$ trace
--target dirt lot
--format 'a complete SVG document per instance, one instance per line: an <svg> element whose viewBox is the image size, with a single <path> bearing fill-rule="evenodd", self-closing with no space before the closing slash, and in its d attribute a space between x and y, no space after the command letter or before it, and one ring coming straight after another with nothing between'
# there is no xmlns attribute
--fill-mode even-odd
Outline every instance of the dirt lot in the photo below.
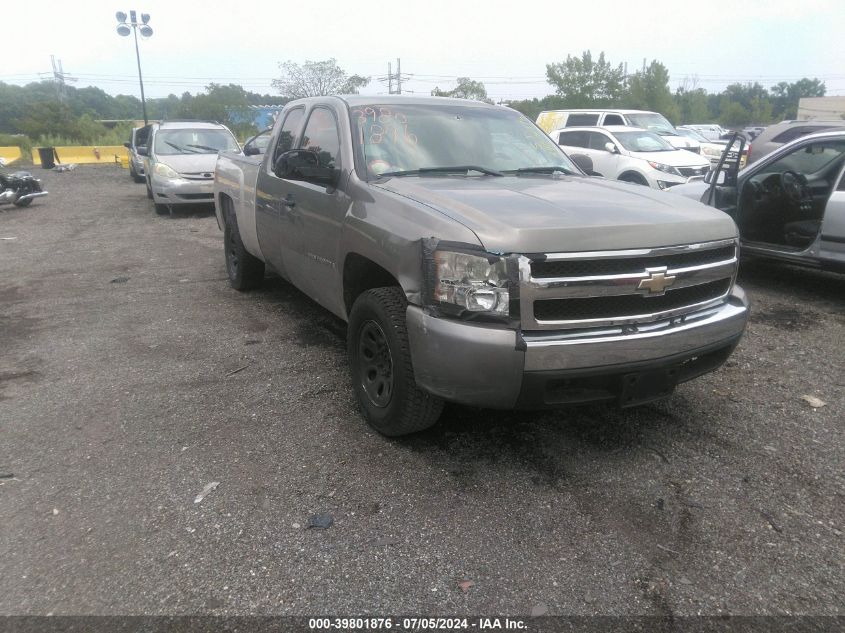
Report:
<svg viewBox="0 0 845 633"><path fill-rule="evenodd" d="M625 412L602 406L538 413L496 412L449 406L440 425L420 436L390 441L369 430L356 411L348 377L342 324L283 281L272 277L261 291L239 295L226 282L220 233L208 209L159 218L124 170L86 166L65 174L38 171L51 195L28 209L0 209L0 474L0 614L120 613L299 614L383 613L456 614L547 612L551 614L843 614L845 357L845 277L761 262L744 262L741 281L753 300L753 319L736 354L721 371L683 386L667 401ZM327 530L307 528L310 516L330 513L335 523ZM193 498L212 480L221 484L199 504ZM817 396L827 405L814 410L801 396Z"/></svg>

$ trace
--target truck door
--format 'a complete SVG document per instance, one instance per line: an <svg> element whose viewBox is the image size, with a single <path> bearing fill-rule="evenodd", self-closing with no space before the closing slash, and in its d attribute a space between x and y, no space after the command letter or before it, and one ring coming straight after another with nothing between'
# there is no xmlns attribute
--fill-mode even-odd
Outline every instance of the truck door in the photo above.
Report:
<svg viewBox="0 0 845 633"><path fill-rule="evenodd" d="M277 177L274 172L275 159L283 153L293 148L304 119L305 107L298 107L287 112L278 135L272 148L268 148L265 161L259 171L256 187L255 206L256 225L260 249L267 261L275 270L295 283L285 269L282 253L283 232L287 223L283 218L283 212L287 211L284 201L290 192L290 182Z"/></svg>
<svg viewBox="0 0 845 633"><path fill-rule="evenodd" d="M285 266L293 278L294 270L298 280L294 283L320 304L338 314L342 314L340 284L342 262L338 262L338 251L344 218L351 201L343 190L343 183L336 186L310 182L306 179L289 182L287 200L288 207L283 216L287 219L282 237L282 251ZM325 170L335 170L341 174L341 148L338 122L334 111L326 106L317 105L310 111L298 148L315 154L318 167Z"/></svg>

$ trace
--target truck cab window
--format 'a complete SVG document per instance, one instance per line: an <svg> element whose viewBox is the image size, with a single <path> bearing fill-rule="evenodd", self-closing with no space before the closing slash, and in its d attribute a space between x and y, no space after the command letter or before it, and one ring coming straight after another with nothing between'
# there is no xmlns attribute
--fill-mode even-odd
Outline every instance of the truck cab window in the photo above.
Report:
<svg viewBox="0 0 845 633"><path fill-rule="evenodd" d="M317 107L311 113L302 138L300 148L313 152L317 155L319 167L334 168L339 162L340 144L337 123L332 113L326 108Z"/></svg>
<svg viewBox="0 0 845 633"><path fill-rule="evenodd" d="M287 113L280 132L279 137L274 154L274 161L283 153L293 148L293 144L297 131L300 127L304 114L304 108L297 108Z"/></svg>

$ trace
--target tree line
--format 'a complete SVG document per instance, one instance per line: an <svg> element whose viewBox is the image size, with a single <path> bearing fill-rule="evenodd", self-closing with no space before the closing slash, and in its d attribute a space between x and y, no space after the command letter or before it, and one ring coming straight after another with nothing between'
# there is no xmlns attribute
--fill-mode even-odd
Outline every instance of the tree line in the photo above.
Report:
<svg viewBox="0 0 845 633"><path fill-rule="evenodd" d="M799 98L825 96L825 83L817 79L804 78L794 83L782 82L766 87L757 82L732 84L716 94L699 87L695 77L688 78L673 92L669 86L669 70L656 59L636 73L626 74L622 64L613 65L602 52L595 59L590 50L546 66L546 78L555 93L541 98L507 102L533 120L543 110L568 108L617 107L658 111L675 124L717 122L727 127L769 123L796 117ZM141 101L133 96L121 95L113 96L96 87L58 86L51 80L20 86L0 83L0 144L113 144L128 138L129 124L115 127L103 125L102 120L129 120L142 118ZM251 92L236 84L209 84L202 93L175 95L147 100L148 117L152 120L179 118L226 121L240 138L255 132L249 112L250 105L274 104L281 105L294 98L332 94L355 93L370 82L370 78L346 73L334 59L299 64L289 61L279 63L280 77L271 83L279 93L275 95ZM449 90L433 89L432 95L491 101L483 83L467 77L459 77L455 88ZM25 135L16 139L9 134Z"/></svg>

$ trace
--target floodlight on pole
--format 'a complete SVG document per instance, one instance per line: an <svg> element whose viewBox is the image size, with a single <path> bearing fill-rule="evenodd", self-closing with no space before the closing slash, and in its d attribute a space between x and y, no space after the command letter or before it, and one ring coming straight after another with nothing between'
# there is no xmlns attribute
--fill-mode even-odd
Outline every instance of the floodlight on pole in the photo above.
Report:
<svg viewBox="0 0 845 633"><path fill-rule="evenodd" d="M139 79L144 122L147 126L148 121L145 98L138 43L138 32L139 30L143 39L149 38L153 34L153 30L148 24L150 18L149 14L141 13L141 22L139 23L137 19L137 14L135 10L130 10L128 17L125 12L119 11L114 15L118 21L117 32L120 36L127 36L131 33L134 33L134 38Z"/></svg>

